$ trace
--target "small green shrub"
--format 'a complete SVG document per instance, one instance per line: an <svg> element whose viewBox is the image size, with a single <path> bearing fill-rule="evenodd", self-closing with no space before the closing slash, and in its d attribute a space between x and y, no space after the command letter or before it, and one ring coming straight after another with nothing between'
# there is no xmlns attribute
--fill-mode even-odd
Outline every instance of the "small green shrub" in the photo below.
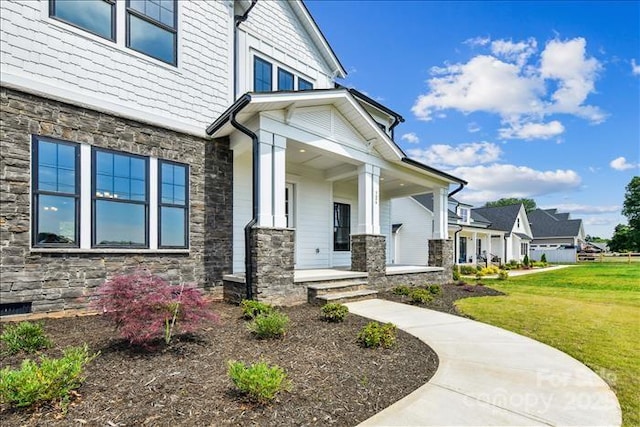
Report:
<svg viewBox="0 0 640 427"><path fill-rule="evenodd" d="M516 267L520 264L518 260L513 259L509 261L509 265L512 267Z"/></svg>
<svg viewBox="0 0 640 427"><path fill-rule="evenodd" d="M499 269L498 278L500 280L507 280L509 276L508 270L502 269L500 271Z"/></svg>
<svg viewBox="0 0 640 427"><path fill-rule="evenodd" d="M411 290L411 288L407 286L403 285L401 285L394 287L392 290L392 292L396 295L408 296L410 294Z"/></svg>
<svg viewBox="0 0 640 427"><path fill-rule="evenodd" d="M530 262L529 257L526 253L523 260L523 264L525 267L529 267L530 266Z"/></svg>
<svg viewBox="0 0 640 427"><path fill-rule="evenodd" d="M541 256L541 257L540 261L546 264L547 262L546 254L544 252Z"/></svg>
<svg viewBox="0 0 640 427"><path fill-rule="evenodd" d="M29 359L24 360L19 370L11 370L8 366L0 371L0 401L16 407L25 407L41 402L60 401L65 408L68 403L70 392L80 386L84 380L83 373L85 365L94 359L98 354L90 355L87 345L80 347L73 347L65 350L62 359L53 359L43 356L38 364Z"/></svg>
<svg viewBox="0 0 640 427"><path fill-rule="evenodd" d="M342 304L336 303L328 303L322 307L321 311L325 320L332 322L343 322L349 312L348 307Z"/></svg>
<svg viewBox="0 0 640 427"><path fill-rule="evenodd" d="M464 266L460 266L460 273L463 275L472 275L476 274L477 270L475 266L467 265L462 265Z"/></svg>
<svg viewBox="0 0 640 427"><path fill-rule="evenodd" d="M456 281L460 280L460 269L458 265L456 264L457 265L453 265L452 270L453 276L452 274L452 278L455 282Z"/></svg>
<svg viewBox="0 0 640 427"><path fill-rule="evenodd" d="M253 333L256 337L261 339L270 338L279 338L285 334L289 325L290 321L289 317L285 314L275 310L265 314L261 314L254 318L252 322L248 326L249 331Z"/></svg>
<svg viewBox="0 0 640 427"><path fill-rule="evenodd" d="M10 354L14 354L20 351L24 351L28 353L33 353L38 350L50 347L52 343L45 335L42 323L35 323L24 321L17 324L7 325L4 331L0 336L0 340L5 343L7 350Z"/></svg>
<svg viewBox="0 0 640 427"><path fill-rule="evenodd" d="M381 324L377 322L370 322L360 330L357 340L362 346L369 348L376 348L378 347L389 348L393 347L396 341L397 329L395 325L391 323Z"/></svg>
<svg viewBox="0 0 640 427"><path fill-rule="evenodd" d="M431 284L433 285L429 285L428 288L429 292L434 296L439 295L442 293L442 289L440 285L436 284Z"/></svg>
<svg viewBox="0 0 640 427"><path fill-rule="evenodd" d="M246 395L252 400L259 403L264 404L274 399L279 392L288 390L291 385L284 370L280 367L276 365L270 366L264 361L259 362L252 365L245 365L243 362L230 360L228 363L228 375L236 388L242 393Z"/></svg>
<svg viewBox="0 0 640 427"><path fill-rule="evenodd" d="M262 302L252 300L248 300L244 299L246 300L242 300L240 305L242 309L244 318L250 320L255 318L261 315L268 314L276 310L275 308L269 304Z"/></svg>
<svg viewBox="0 0 640 427"><path fill-rule="evenodd" d="M425 304L433 300L433 296L429 290L420 288L413 289L409 295L412 303L419 304Z"/></svg>

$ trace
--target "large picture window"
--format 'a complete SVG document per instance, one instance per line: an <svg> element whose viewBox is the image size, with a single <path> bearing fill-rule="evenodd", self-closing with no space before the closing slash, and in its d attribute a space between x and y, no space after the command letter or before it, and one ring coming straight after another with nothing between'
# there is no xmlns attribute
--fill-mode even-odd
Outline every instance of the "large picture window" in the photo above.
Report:
<svg viewBox="0 0 640 427"><path fill-rule="evenodd" d="M268 92L272 91L272 64L256 56L254 59L254 92Z"/></svg>
<svg viewBox="0 0 640 427"><path fill-rule="evenodd" d="M147 180L148 160L143 157L97 149L93 150L93 247L148 247L148 184Z"/></svg>
<svg viewBox="0 0 640 427"><path fill-rule="evenodd" d="M342 203L334 203L334 251L350 251L350 238L351 218L350 205Z"/></svg>
<svg viewBox="0 0 640 427"><path fill-rule="evenodd" d="M115 0L49 0L49 12L52 17L88 31L92 33L110 40L115 41L116 4Z"/></svg>
<svg viewBox="0 0 640 427"><path fill-rule="evenodd" d="M186 248L188 244L188 166L166 161L159 161L159 174L160 191L159 204L160 238L159 240L161 248Z"/></svg>
<svg viewBox="0 0 640 427"><path fill-rule="evenodd" d="M172 65L177 65L177 0L127 0L127 32L126 45L130 48Z"/></svg>
<svg viewBox="0 0 640 427"><path fill-rule="evenodd" d="M32 142L33 204L33 246L38 247L79 247L79 240L79 148L77 144L69 143L35 136Z"/></svg>

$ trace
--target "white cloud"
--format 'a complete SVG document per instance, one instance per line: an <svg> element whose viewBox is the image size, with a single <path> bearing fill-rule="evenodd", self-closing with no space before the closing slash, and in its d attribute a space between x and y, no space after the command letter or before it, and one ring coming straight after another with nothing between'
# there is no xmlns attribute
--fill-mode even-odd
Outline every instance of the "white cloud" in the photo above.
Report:
<svg viewBox="0 0 640 427"><path fill-rule="evenodd" d="M468 39L463 42L465 44L472 46L484 46L488 45L491 41L490 37L482 37L478 36L478 37Z"/></svg>
<svg viewBox="0 0 640 427"><path fill-rule="evenodd" d="M547 123L509 123L507 127L499 129L500 138L505 139L523 139L527 140L536 139L548 139L559 135L563 133L565 129L563 125L559 121L555 120Z"/></svg>
<svg viewBox="0 0 640 427"><path fill-rule="evenodd" d="M537 41L532 38L523 41L499 40L491 41L487 38L467 39L466 44L490 50L490 54L478 54L465 63L446 64L442 67L433 67L427 83L428 91L418 96L412 108L414 115L421 120L431 120L444 110L452 109L467 114L475 112L485 112L499 115L503 123L514 129L501 129L511 138L550 138L564 132L564 127L557 119L545 123L544 118L559 113L573 115L587 119L593 123L601 123L607 116L596 106L586 104L587 97L595 91L595 82L602 67L598 60L587 55L585 38L566 40L552 40L546 44L542 52L537 56ZM523 132L515 131L519 125Z"/></svg>
<svg viewBox="0 0 640 427"><path fill-rule="evenodd" d="M574 170L539 171L525 166L519 166L507 164L494 164L489 166L459 167L448 172L467 181L468 185L458 198L463 202L475 205L482 204L488 201L511 197L522 198L533 198L549 194L562 192L575 189L581 184L581 178Z"/></svg>
<svg viewBox="0 0 640 427"><path fill-rule="evenodd" d="M590 215L608 213L620 213L621 207L617 205L587 205L570 203L568 204L562 204L558 205L548 206L541 207L541 209L547 209L556 208L560 212L567 212L571 214L573 219L574 214L585 214Z"/></svg>
<svg viewBox="0 0 640 427"><path fill-rule="evenodd" d="M640 76L640 65L636 64L635 59L631 59L632 74Z"/></svg>
<svg viewBox="0 0 640 427"><path fill-rule="evenodd" d="M591 217L583 218L584 225L599 226L614 225L620 222L619 218L597 216Z"/></svg>
<svg viewBox="0 0 640 427"><path fill-rule="evenodd" d="M418 144L420 141L419 137L414 133L412 132L410 133L402 134L401 139L408 142L412 144Z"/></svg>
<svg viewBox="0 0 640 427"><path fill-rule="evenodd" d="M493 143L485 142L477 142L454 146L442 144L435 144L425 149L408 149L409 156L424 163L438 167L449 166L464 166L481 164L494 162L500 158L502 152L499 146Z"/></svg>
<svg viewBox="0 0 640 427"><path fill-rule="evenodd" d="M621 156L613 160L609 163L610 167L616 170L621 171L632 169L636 167L640 166L632 163L627 162L626 158Z"/></svg>
<svg viewBox="0 0 640 427"><path fill-rule="evenodd" d="M481 128L476 122L472 122L468 124L467 127L468 132L473 133L475 133L481 130Z"/></svg>

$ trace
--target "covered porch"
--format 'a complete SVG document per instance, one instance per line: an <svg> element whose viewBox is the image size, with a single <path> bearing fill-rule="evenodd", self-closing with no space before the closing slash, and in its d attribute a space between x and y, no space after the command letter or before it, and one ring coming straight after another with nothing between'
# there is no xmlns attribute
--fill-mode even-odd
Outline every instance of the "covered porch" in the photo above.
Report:
<svg viewBox="0 0 640 427"><path fill-rule="evenodd" d="M407 159L380 122L389 123L369 113L346 89L318 91L248 94L243 97L209 128L211 136L228 138L234 155L233 192L233 249L232 274L225 276L228 282L239 283L240 277L249 289L247 296L286 301L292 296L296 284L310 282L315 277L350 274L364 275L370 283L394 275L385 265L392 259L387 242L391 238L390 203L392 198L431 192L436 202L434 240L446 240L448 186L456 179L438 171ZM425 266L416 266L414 273L424 273ZM428 267L444 267L433 262Z"/></svg>
<svg viewBox="0 0 640 427"><path fill-rule="evenodd" d="M478 265L485 266L493 264L500 265L505 262L505 244L504 233L498 233L494 230L481 230L465 227L456 233L455 258L457 264L462 265Z"/></svg>

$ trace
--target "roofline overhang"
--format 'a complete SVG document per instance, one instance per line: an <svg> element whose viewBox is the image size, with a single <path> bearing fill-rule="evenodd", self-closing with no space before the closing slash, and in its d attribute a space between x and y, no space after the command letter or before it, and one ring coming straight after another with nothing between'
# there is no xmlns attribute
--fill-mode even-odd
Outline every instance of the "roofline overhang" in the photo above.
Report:
<svg viewBox="0 0 640 427"><path fill-rule="evenodd" d="M434 168L412 159L405 156L401 160L402 162L414 167L430 173L453 183L457 183L463 186L467 186L468 182L462 179L449 174Z"/></svg>

